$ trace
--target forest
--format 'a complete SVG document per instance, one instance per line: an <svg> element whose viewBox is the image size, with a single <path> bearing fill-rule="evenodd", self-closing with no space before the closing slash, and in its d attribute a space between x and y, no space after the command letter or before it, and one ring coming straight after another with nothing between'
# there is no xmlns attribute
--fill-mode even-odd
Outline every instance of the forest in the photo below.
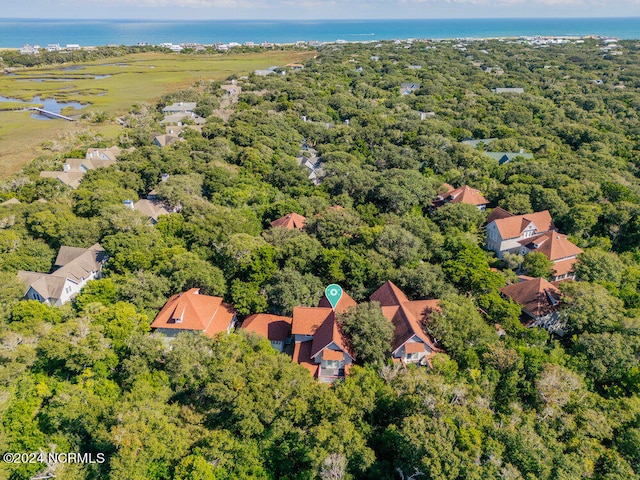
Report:
<svg viewBox="0 0 640 480"><path fill-rule="evenodd" d="M32 479L46 471L66 480L379 479L566 479L627 480L640 477L640 43L622 40L613 46L596 37L553 45L520 40L428 41L325 45L297 72L228 78L242 89L228 115L219 115L228 93L219 82L201 82L161 97L155 105L133 104L118 142L123 151L114 166L87 171L76 190L39 173L44 170L61 170L66 158L84 158L87 148L110 147L112 142L78 137L76 149L40 157L0 185L0 201L18 199L0 208L0 451L103 453L103 464L0 464L0 480ZM360 303L389 279L413 299L440 299L441 311L424 325L444 351L434 356L431 367L399 365L388 360L389 340L365 307L356 323L374 333L344 381L322 385L264 339L240 330L214 338L182 333L169 343L149 327L168 297L194 287L234 304L240 319L261 311L290 316L294 306L316 306L327 284L336 283ZM581 248L574 282L563 282L561 316L570 330L563 338L522 324L520 306L500 295L500 287L516 282L522 259L500 260L485 248L484 222L494 206L519 214L549 210L558 229ZM101 279L90 282L73 301L57 308L26 298L17 271L50 272L60 246L88 247L99 242L109 255ZM183 129L182 140L160 149L152 140L164 131L162 108L175 102L197 102L203 130ZM462 203L430 208L444 183L478 189L491 202L486 212ZM178 211L160 217L156 225L122 202L144 198L151 191ZM316 186L296 157L308 155L302 146L312 146L322 160L322 179ZM294 211L308 218L305 230L270 228L270 222ZM501 164L486 151L531 153ZM549 276L548 266L530 261L523 266L533 276ZM460 143L466 139L496 139L476 147ZM522 88L524 93L500 92L499 88Z"/></svg>

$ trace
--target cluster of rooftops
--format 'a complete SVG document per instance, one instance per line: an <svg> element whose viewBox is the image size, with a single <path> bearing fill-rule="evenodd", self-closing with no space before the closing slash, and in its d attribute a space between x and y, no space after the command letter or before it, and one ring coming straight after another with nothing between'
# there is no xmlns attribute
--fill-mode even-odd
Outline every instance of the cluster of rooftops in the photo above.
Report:
<svg viewBox="0 0 640 480"><path fill-rule="evenodd" d="M64 160L62 171L44 171L40 172L40 177L56 179L62 183L74 189L78 187L86 172L100 168L106 168L116 163L118 156L123 152L119 147L114 146L107 148L92 148L88 149L84 158L68 158Z"/></svg>
<svg viewBox="0 0 640 480"><path fill-rule="evenodd" d="M296 306L291 317L260 313L249 316L239 327L235 309L221 298L200 294L198 289L192 289L170 298L150 326L170 338L182 331L200 332L212 336L239 328L267 337L277 350L290 354L293 360L306 368L320 381L331 382L347 373L355 358L348 339L342 333L335 316L355 306L356 302L345 292L334 306L325 295L315 307ZM497 206L488 216L485 224L487 249L493 251L500 260L507 254L526 255L533 252L542 253L552 262L554 271L550 280L519 275L518 282L501 288L501 294L522 306L522 322L528 326L539 326L559 335L566 333L558 316L562 300L558 282L575 279L574 266L582 250L557 230L549 211L515 215ZM393 282L387 281L370 296L370 300L378 302L384 316L394 325L391 353L394 362L428 364L431 356L442 350L423 328L431 313L439 310L437 299L411 301ZM64 246L60 249L53 270L48 273L20 271L18 275L25 285L26 298L57 306L72 300L89 280L100 278L107 254L98 243L87 249ZM481 211L485 210L489 202L477 189L464 185L457 188L445 184L431 207L436 208L449 203L461 203L473 205ZM271 222L271 227L304 230L307 218L293 212ZM93 155L104 156L104 151L96 150ZM153 202L155 198L152 191L148 201Z"/></svg>
<svg viewBox="0 0 640 480"><path fill-rule="evenodd" d="M345 293L333 305L325 294L316 307L296 306L291 317L261 313L248 316L239 327L233 306L223 302L221 298L200 294L197 288L172 296L151 324L152 328L170 338L183 331L201 332L208 336L229 333L236 327L268 339L276 350L290 354L294 362L306 367L318 381L330 383L345 376L356 358L349 341L342 331L336 316L356 306L355 300ZM370 296L370 300L379 302L383 316L393 324L394 330L391 346L391 355L394 361L404 364L412 363L429 364L429 359L436 353L442 351L422 327L432 312L439 310L438 300L411 300L395 285L388 280Z"/></svg>

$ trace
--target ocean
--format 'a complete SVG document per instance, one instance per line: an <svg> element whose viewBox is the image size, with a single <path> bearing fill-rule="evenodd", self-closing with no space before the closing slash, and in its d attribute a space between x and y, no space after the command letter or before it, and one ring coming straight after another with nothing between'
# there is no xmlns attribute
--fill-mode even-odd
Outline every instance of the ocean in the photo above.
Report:
<svg viewBox="0 0 640 480"><path fill-rule="evenodd" d="M155 21L133 20L68 20L0 19L0 48L18 48L24 45L77 44L84 46L119 45L135 45L141 42L152 44L167 42L176 44L189 42L207 44L236 42L240 43L253 42L292 43L298 41L311 41L332 42L340 39L350 42L418 38L440 39L449 38L474 38L536 36L579 36L590 35L609 36L624 39L640 39L640 18L614 18L530 19L433 19L411 20L382 20L256 21Z"/></svg>

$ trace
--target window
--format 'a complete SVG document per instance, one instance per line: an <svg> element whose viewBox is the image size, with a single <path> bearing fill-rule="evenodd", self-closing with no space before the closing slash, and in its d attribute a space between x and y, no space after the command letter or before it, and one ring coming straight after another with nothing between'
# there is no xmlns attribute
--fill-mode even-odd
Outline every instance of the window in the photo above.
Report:
<svg viewBox="0 0 640 480"><path fill-rule="evenodd" d="M405 355L405 359L408 360L418 360L419 358L419 353L415 352L417 353L408 353Z"/></svg>
<svg viewBox="0 0 640 480"><path fill-rule="evenodd" d="M340 367L340 363L342 363L338 360L326 360L325 363L325 368L330 369L339 369Z"/></svg>

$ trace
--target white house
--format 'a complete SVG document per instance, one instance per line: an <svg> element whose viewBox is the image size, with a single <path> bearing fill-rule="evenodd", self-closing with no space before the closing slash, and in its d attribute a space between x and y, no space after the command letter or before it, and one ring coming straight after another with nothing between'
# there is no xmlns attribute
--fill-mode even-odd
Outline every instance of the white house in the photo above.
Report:
<svg viewBox="0 0 640 480"><path fill-rule="evenodd" d="M492 219L493 212L489 217L486 229L486 249L496 252L498 258L502 258L505 252L516 254L521 254L522 245L521 241L541 234L558 230L555 226L548 210L522 215L514 215L504 210L500 209L500 213L504 212L503 218Z"/></svg>
<svg viewBox="0 0 640 480"><path fill-rule="evenodd" d="M18 277L26 286L25 295L27 299L36 300L54 306L59 306L73 299L90 280L100 278L102 267L106 259L106 253L98 243L87 249L64 246L60 248L55 264L54 269L51 273L42 273L26 271L18 271Z"/></svg>
<svg viewBox="0 0 640 480"><path fill-rule="evenodd" d="M19 53L23 55L35 55L39 54L39 49L41 48L37 45L32 46L28 45L24 45L24 46L20 48Z"/></svg>

